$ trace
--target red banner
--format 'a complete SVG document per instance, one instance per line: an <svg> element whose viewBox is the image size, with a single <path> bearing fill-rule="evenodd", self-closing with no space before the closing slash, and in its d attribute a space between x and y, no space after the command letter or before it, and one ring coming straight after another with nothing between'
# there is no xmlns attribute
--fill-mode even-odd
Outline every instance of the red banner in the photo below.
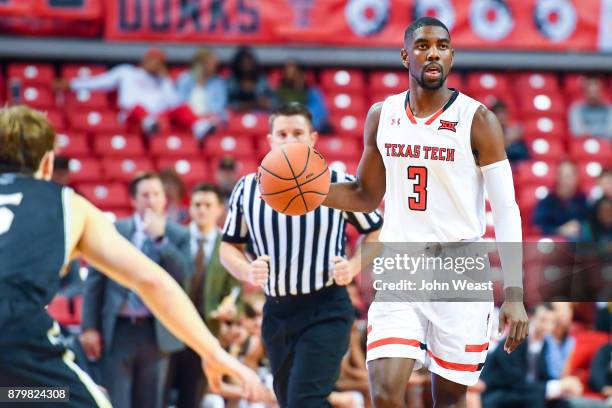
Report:
<svg viewBox="0 0 612 408"><path fill-rule="evenodd" d="M195 0L114 0L107 2L106 17L106 38L114 40L148 40L180 42L263 43L273 44L296 43L398 47L402 45L403 31L409 22L422 15L437 16L449 26L455 47L468 48L486 48L595 51L603 42L599 37L601 12L607 12L602 5L609 0Z"/></svg>

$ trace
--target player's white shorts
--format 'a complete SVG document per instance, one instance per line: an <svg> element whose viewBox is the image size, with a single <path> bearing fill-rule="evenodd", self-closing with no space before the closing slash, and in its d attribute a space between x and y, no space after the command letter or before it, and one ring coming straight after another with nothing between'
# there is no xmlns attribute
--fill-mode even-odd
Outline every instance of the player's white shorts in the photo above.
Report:
<svg viewBox="0 0 612 408"><path fill-rule="evenodd" d="M382 358L408 358L415 359L415 370L424 365L428 366L430 371L453 382L470 386L476 383L484 365L491 333L494 302L380 302L374 301L368 311L367 362Z"/></svg>

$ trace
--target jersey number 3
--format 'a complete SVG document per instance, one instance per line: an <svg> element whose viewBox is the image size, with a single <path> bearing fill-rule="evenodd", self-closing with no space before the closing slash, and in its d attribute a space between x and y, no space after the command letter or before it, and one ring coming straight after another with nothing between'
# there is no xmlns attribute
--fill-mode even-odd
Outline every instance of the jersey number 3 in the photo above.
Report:
<svg viewBox="0 0 612 408"><path fill-rule="evenodd" d="M14 218L14 213L10 209L4 206L11 205L15 206L20 205L23 197L23 193L14 193L16 194L4 195L0 195L0 236L8 232L10 228Z"/></svg>
<svg viewBox="0 0 612 408"><path fill-rule="evenodd" d="M414 189L415 197L409 197L408 200L409 209L417 211L425 211L427 208L427 168L422 166L410 166L407 168L408 172L408 180L415 180Z"/></svg>

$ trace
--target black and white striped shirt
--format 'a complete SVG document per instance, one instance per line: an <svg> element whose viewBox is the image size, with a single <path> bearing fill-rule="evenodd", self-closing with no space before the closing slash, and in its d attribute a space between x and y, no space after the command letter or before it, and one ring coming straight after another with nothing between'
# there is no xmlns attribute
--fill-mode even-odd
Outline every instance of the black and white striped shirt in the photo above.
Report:
<svg viewBox="0 0 612 408"><path fill-rule="evenodd" d="M243 177L236 185L230 198L229 209L224 228L223 240L232 243L246 243L251 239L254 251L257 256L266 255L270 257L270 270L269 279L263 290L270 296L281 296L311 293L333 283L330 273L331 259L335 256L344 256L346 239L345 230L345 222L349 222L356 227L359 232L366 233L380 229L383 221L379 211L368 213L355 213L342 211L322 206L313 211L301 216L286 216L274 210L261 199L255 172ZM354 177L331 170L331 182L354 181Z"/></svg>

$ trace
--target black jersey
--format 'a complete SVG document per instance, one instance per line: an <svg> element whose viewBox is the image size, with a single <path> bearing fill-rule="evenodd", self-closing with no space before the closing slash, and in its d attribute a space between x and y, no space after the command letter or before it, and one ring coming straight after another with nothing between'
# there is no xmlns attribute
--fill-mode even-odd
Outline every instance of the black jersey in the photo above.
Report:
<svg viewBox="0 0 612 408"><path fill-rule="evenodd" d="M49 327L52 323L44 309L59 289L60 271L67 261L67 252L69 228L69 205L66 201L69 196L70 189L57 184L21 175L0 173L0 337L11 332L15 335L19 326L24 327L18 321L24 319L37 326Z"/></svg>

